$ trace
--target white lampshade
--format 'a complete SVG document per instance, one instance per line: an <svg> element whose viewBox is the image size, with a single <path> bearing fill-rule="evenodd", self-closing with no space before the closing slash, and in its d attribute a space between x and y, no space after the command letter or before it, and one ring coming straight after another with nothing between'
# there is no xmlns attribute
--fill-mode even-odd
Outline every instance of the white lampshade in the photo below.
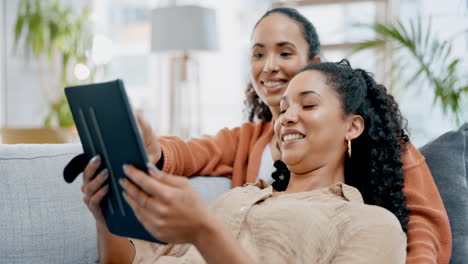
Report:
<svg viewBox="0 0 468 264"><path fill-rule="evenodd" d="M197 6L168 6L170 7L157 8L152 10L152 33L151 50L154 52L177 51L210 51L218 49L218 37L216 25L216 15L214 10Z"/></svg>

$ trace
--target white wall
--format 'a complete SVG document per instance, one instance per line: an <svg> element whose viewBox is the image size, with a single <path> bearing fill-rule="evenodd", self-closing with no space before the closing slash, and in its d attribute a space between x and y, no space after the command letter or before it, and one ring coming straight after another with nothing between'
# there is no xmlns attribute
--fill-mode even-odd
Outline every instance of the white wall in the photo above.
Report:
<svg viewBox="0 0 468 264"><path fill-rule="evenodd" d="M249 75L249 59L250 41L251 33L256 22L271 5L270 1L266 0L249 1L251 0L230 1L200 0L198 4L204 4L215 8L217 12L220 43L220 48L219 52L204 56L200 77L202 90L202 127L203 133L213 134L223 127L235 127L247 121L244 114L244 109L245 89L250 80Z"/></svg>
<svg viewBox="0 0 468 264"><path fill-rule="evenodd" d="M4 101L6 101L6 117L4 122L6 126L41 126L47 112L47 104L40 88L37 74L38 70L38 65L30 60L26 59L23 49L18 49L16 56L13 51L14 37L14 25L16 17L17 7L20 0L4 0L5 4L6 21L4 39L6 46L6 97Z"/></svg>
<svg viewBox="0 0 468 264"><path fill-rule="evenodd" d="M4 99L5 99L5 74L5 65L4 65L6 61L5 56L5 44L4 37L0 42L0 127L4 126L4 122L6 114L6 103ZM6 4L6 0L0 0L0 36L5 36L4 27L5 14L4 5Z"/></svg>

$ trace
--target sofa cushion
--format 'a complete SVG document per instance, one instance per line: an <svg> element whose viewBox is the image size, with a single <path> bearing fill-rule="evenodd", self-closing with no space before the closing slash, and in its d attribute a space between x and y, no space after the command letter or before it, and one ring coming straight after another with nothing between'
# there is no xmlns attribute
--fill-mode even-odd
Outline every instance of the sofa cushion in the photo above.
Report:
<svg viewBox="0 0 468 264"><path fill-rule="evenodd" d="M97 263L98 259L96 234L94 218L82 201L81 184L81 178L72 184L64 183L62 171L66 163L73 157L82 151L81 146L76 144L52 145L0 145L0 254L2 263Z"/></svg>
<svg viewBox="0 0 468 264"><path fill-rule="evenodd" d="M425 157L442 198L449 217L451 228L453 245L451 263L464 263L468 258L468 187L467 183L468 179L468 123L466 123L458 130L445 133L433 141L423 146L420 150Z"/></svg>

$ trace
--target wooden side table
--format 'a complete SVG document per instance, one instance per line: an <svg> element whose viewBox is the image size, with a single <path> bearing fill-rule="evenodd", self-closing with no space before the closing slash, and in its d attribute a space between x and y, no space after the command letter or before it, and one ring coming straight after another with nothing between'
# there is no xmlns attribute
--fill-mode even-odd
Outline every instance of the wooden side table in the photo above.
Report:
<svg viewBox="0 0 468 264"><path fill-rule="evenodd" d="M51 144L74 143L79 143L79 137L77 131L75 127L67 128L50 128L46 127L36 128L21 128L7 127L0 130L1 143L6 144Z"/></svg>

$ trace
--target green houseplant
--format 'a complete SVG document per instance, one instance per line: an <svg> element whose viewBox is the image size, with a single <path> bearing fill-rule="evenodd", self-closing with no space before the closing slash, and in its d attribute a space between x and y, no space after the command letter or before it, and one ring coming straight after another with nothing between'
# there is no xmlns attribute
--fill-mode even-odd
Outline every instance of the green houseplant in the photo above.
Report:
<svg viewBox="0 0 468 264"><path fill-rule="evenodd" d="M451 40L439 40L432 30L432 17L424 21L420 16L405 23L398 21L392 24L377 23L370 25L358 25L370 28L375 35L376 38L360 43L354 51L355 53L363 50L379 48L386 51L384 55L396 56L391 61L390 70L384 74L391 77L390 83L395 84L403 77L403 87L408 88L415 84L427 85L433 89L434 93L433 104L439 102L442 108L444 114L452 114L459 124L462 111L462 97L468 95L468 75L460 67L461 63L461 59L456 57L452 54L452 45ZM416 65L416 67L405 67L408 65ZM416 69L411 72L406 71L408 69ZM404 68L406 74L401 74Z"/></svg>
<svg viewBox="0 0 468 264"><path fill-rule="evenodd" d="M62 127L74 126L73 118L62 88L69 85L80 83L70 73L70 68L77 63L87 64L87 51L91 50L92 40L92 33L88 23L88 19L90 14L90 9L86 8L78 11L70 6L63 4L57 0L52 1L48 0L21 0L19 3L14 31L15 39L14 47L16 52L18 47L22 45L27 56L32 55L38 62L46 60L49 67L57 63L57 57L60 62L60 75L58 84L59 86L60 95L53 100L49 100L51 110L45 120L45 125L48 126L55 123Z"/></svg>

